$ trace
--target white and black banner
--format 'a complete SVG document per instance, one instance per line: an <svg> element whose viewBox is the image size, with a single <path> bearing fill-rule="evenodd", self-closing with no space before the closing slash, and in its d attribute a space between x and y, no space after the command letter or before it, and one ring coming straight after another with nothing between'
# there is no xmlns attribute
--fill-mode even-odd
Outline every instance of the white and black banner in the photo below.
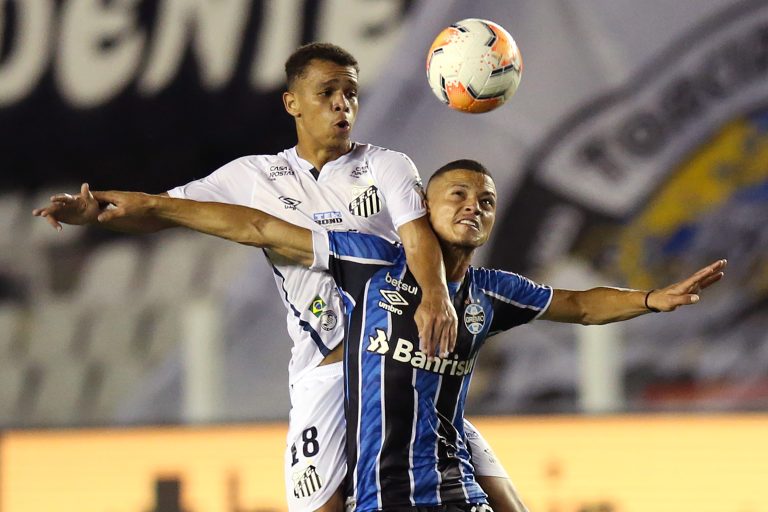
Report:
<svg viewBox="0 0 768 512"><path fill-rule="evenodd" d="M361 63L360 82L364 89L380 76L380 63L402 34L402 24L415 0L120 0L2 0L0 8L0 168L14 179L7 186L39 187L54 182L90 181L95 187L115 187L159 191L202 177L231 159L248 154L275 153L296 143L293 119L284 112L281 96L284 85L284 61L302 43L318 40L333 42L351 51Z"/></svg>

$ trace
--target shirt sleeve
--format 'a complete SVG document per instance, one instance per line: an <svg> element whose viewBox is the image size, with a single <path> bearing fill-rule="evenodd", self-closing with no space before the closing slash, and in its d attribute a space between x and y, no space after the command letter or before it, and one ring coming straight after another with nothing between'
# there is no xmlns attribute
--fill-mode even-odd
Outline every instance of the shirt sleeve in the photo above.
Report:
<svg viewBox="0 0 768 512"><path fill-rule="evenodd" d="M545 312L549 306L554 292L551 287L539 284L523 276L514 273L498 270L478 269L479 277L477 281L482 291L492 302L494 311L493 318L489 331L489 335L494 334L531 321L537 318Z"/></svg>
<svg viewBox="0 0 768 512"><path fill-rule="evenodd" d="M168 193L171 197L201 201L219 202L258 207L252 203L251 198L254 182L253 177L258 175L254 166L248 157L242 157L228 163L218 169L206 177L169 190Z"/></svg>
<svg viewBox="0 0 768 512"><path fill-rule="evenodd" d="M336 282L337 286L355 298L362 290L368 280L381 268L391 266L400 258L403 252L402 248L377 236L355 232L330 231L313 233L314 260L313 269L328 271Z"/></svg>
<svg viewBox="0 0 768 512"><path fill-rule="evenodd" d="M427 212L424 200L422 182L415 165L407 155L397 152L383 149L380 154L373 156L374 179L386 202L395 229L411 221L424 216Z"/></svg>

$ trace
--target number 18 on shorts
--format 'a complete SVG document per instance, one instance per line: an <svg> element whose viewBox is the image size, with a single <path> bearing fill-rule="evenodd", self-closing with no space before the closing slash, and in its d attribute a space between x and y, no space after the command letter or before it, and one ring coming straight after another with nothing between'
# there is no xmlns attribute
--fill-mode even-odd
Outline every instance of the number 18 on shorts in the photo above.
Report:
<svg viewBox="0 0 768 512"><path fill-rule="evenodd" d="M290 512L313 510L326 503L343 482L346 471L345 440L345 423L343 405L343 378L341 363L316 368L295 383L291 391L292 405L285 456L285 471L286 495Z"/></svg>

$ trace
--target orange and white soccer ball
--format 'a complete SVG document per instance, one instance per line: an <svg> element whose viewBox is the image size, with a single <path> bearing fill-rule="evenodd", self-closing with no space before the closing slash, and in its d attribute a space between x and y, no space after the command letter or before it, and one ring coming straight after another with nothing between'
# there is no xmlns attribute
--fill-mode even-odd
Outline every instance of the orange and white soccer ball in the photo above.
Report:
<svg viewBox="0 0 768 512"><path fill-rule="evenodd" d="M523 67L521 54L512 36L501 26L491 21L471 18L460 21L443 30L435 39L428 53L426 68L428 80L433 93L444 103L452 108L463 112L474 113L488 112L504 104L516 91L520 81Z"/></svg>

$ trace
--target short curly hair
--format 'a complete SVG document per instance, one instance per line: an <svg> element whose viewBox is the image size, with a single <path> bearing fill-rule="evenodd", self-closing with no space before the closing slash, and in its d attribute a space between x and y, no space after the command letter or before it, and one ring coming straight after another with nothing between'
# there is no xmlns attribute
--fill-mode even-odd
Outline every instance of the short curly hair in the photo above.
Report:
<svg viewBox="0 0 768 512"><path fill-rule="evenodd" d="M287 87L290 90L296 80L304 76L309 63L313 60L329 61L342 66L349 66L354 68L357 73L359 73L359 66L357 60L348 52L342 48L336 45L328 43L313 42L302 46L292 53L285 63L285 68Z"/></svg>

